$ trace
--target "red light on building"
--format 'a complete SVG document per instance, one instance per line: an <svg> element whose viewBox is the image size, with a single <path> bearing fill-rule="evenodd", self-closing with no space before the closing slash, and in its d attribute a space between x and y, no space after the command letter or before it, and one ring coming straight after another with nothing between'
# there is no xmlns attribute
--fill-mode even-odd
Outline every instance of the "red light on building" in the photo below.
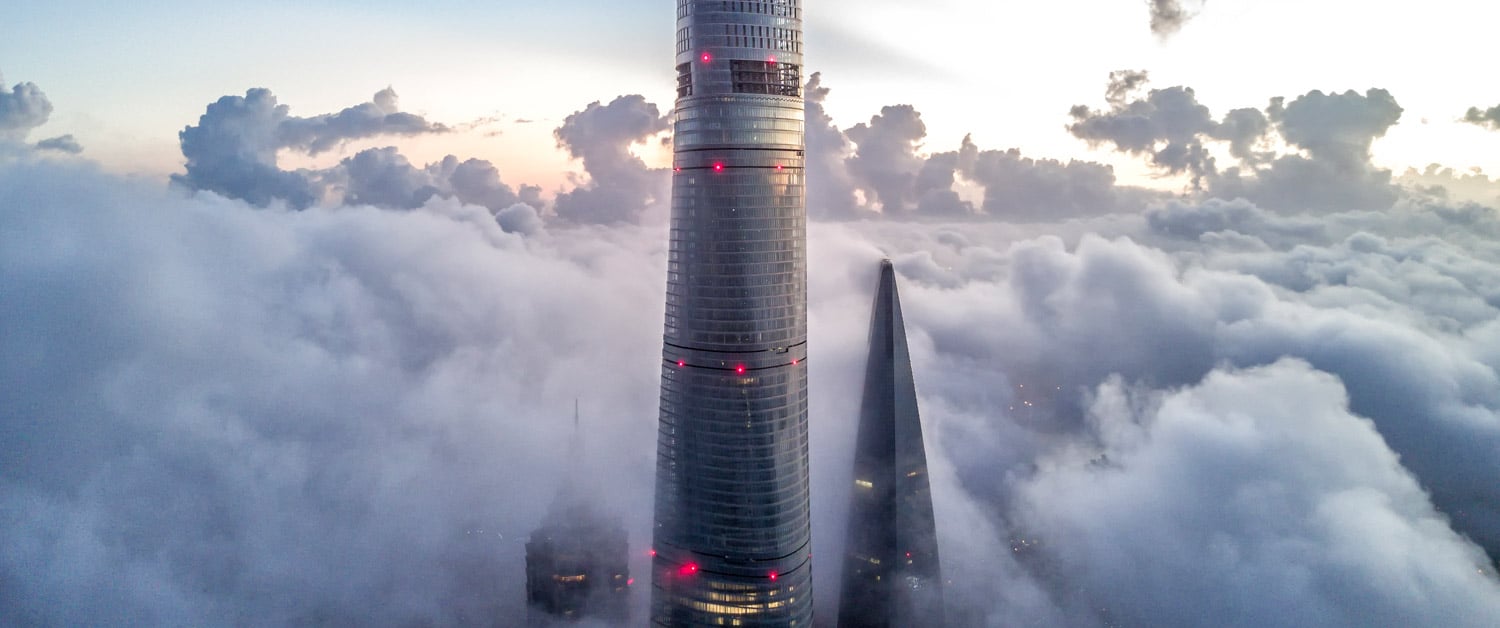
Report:
<svg viewBox="0 0 1500 628"><path fill-rule="evenodd" d="M768 63L773 64L775 64L777 61L776 57L773 55L768 57Z"/></svg>
<svg viewBox="0 0 1500 628"><path fill-rule="evenodd" d="M708 63L712 61L712 55L708 52L704 52L701 56L701 61L704 63Z"/></svg>
<svg viewBox="0 0 1500 628"><path fill-rule="evenodd" d="M778 576L777 572L773 571L769 573L769 580L774 581L778 580Z"/></svg>
<svg viewBox="0 0 1500 628"><path fill-rule="evenodd" d="M779 171L783 169L783 167L781 164L777 164L774 169Z"/></svg>
<svg viewBox="0 0 1500 628"><path fill-rule="evenodd" d="M632 586L634 584L635 580L634 578L629 578L627 581L626 585L628 586Z"/></svg>
<svg viewBox="0 0 1500 628"><path fill-rule="evenodd" d="M686 576L694 574L698 571L698 566L694 563L687 563L682 566L679 571L681 575Z"/></svg>
<svg viewBox="0 0 1500 628"><path fill-rule="evenodd" d="M791 362L792 365L797 365L799 364L799 360L795 359L794 358Z"/></svg>
<svg viewBox="0 0 1500 628"><path fill-rule="evenodd" d="M725 165L721 162L715 162L713 165L713 170L716 172L723 172Z"/></svg>
<svg viewBox="0 0 1500 628"><path fill-rule="evenodd" d="M656 550L652 549L650 550L649 551L649 556L654 557L658 556Z"/></svg>
<svg viewBox="0 0 1500 628"><path fill-rule="evenodd" d="M677 367L682 368L686 366L685 361L681 360L680 359L677 363Z"/></svg>
<svg viewBox="0 0 1500 628"><path fill-rule="evenodd" d="M736 369L736 373L743 375L746 371L746 367L743 365L737 365Z"/></svg>

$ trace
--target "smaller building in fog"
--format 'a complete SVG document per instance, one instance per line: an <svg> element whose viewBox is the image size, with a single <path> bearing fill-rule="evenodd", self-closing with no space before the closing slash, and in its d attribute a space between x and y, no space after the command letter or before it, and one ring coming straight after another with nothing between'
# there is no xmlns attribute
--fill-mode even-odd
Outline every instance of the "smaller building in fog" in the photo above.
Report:
<svg viewBox="0 0 1500 628"><path fill-rule="evenodd" d="M633 581L629 573L627 534L620 520L600 512L590 491L584 490L576 477L569 476L565 481L541 526L533 532L526 546L528 618L531 625L543 625L554 622L596 619L619 625L629 621L629 591ZM576 435L571 455L582 456L580 438Z"/></svg>

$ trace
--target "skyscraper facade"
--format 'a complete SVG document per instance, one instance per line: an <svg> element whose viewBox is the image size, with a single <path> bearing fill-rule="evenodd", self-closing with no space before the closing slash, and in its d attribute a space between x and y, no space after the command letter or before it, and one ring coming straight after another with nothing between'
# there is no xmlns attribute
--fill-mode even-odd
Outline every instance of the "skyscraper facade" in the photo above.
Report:
<svg viewBox="0 0 1500 628"><path fill-rule="evenodd" d="M678 0L673 192L661 389L654 543L652 622L660 626L808 626L812 625L806 347L806 241L800 0Z"/></svg>
<svg viewBox="0 0 1500 628"><path fill-rule="evenodd" d="M838 624L842 628L940 628L945 625L941 572L923 436L894 270L888 259L882 263L870 330L870 349L858 431Z"/></svg>

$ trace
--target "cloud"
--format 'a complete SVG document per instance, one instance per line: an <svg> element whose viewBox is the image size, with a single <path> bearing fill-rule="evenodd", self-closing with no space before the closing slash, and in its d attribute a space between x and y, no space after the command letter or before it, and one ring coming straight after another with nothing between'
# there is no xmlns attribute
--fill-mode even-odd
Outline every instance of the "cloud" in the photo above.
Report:
<svg viewBox="0 0 1500 628"><path fill-rule="evenodd" d="M1101 385L1089 410L1089 430L1098 447L1064 450L1040 460L1038 473L1018 488L1018 519L1038 545L1036 561L1053 561L1057 573L1083 575L1066 580L1091 602L1104 625L1192 626L1208 622L1231 626L1298 625L1487 625L1500 609L1500 588L1482 572L1487 560L1449 526L1369 421L1350 413L1339 379L1294 360L1246 370L1216 370L1192 388L1140 397L1117 379Z"/></svg>
<svg viewBox="0 0 1500 628"><path fill-rule="evenodd" d="M1462 120L1467 123L1473 124L1493 130L1500 129L1500 105L1483 110L1477 107L1471 107L1465 114Z"/></svg>
<svg viewBox="0 0 1500 628"><path fill-rule="evenodd" d="M649 543L660 317L666 258L649 170L628 151L665 119L642 98L627 97L581 109L557 133L590 174L568 223L546 225L536 187L509 188L491 163L452 157L419 167L390 147L361 151L324 170L286 171L251 154L235 164L269 203L227 193L195 194L104 174L88 162L23 155L0 164L0 380L0 625L481 624L523 613L524 547L569 465L598 480L604 510L624 517L635 551ZM1212 198L1218 178L1201 195L1175 200L1117 184L1109 167L982 149L969 139L950 151L921 154L918 112L897 107L864 125L860 147L825 117L809 116L809 167L849 176L814 193L871 216L875 194L902 199L902 213L809 227L809 320L815 346L812 449L817 555L839 557L855 410L876 258L896 259L924 420L953 615L976 625L1366 625L1428 623L1484 626L1500 606L1494 561L1500 549L1500 244L1500 212L1423 192L1381 207L1285 206ZM1229 147L1250 181L1277 169L1271 131L1327 172L1367 175L1369 143L1393 123L1394 99L1376 92L1318 95L1215 118L1191 139L1171 125L1200 118L1186 88L1153 103L1140 75L1116 76L1103 115L1131 109L1148 121L1146 137ZM253 133L276 125L225 121L200 156L265 146ZM591 456L565 461L572 399L581 397ZM820 614L836 603L836 559L817 569ZM290 175L317 201L301 212L273 183ZM956 193L970 184L984 193L974 208ZM815 104L828 94L815 74L808 91ZM871 184L879 174L903 181L885 192ZM618 206L582 204L615 194ZM637 620L649 594L636 589ZM849 161L865 150L859 176Z"/></svg>
<svg viewBox="0 0 1500 628"><path fill-rule="evenodd" d="M62 152L70 154L78 154L82 152L83 148L71 134L67 134L61 136L45 139L37 142L36 147L39 150L50 150Z"/></svg>
<svg viewBox="0 0 1500 628"><path fill-rule="evenodd" d="M225 96L208 106L196 125L189 125L179 134L187 172L171 176L173 181L190 189L209 191L264 207L275 199L303 209L322 199L323 190L318 171L284 171L277 166L278 151L289 150L315 155L352 140L389 135L405 136L448 132L447 127L398 110L396 93L390 88L379 91L371 101L335 113L303 118L290 115L290 107L281 104L270 90L259 88L248 90L244 96Z"/></svg>
<svg viewBox="0 0 1500 628"><path fill-rule="evenodd" d="M0 537L0 624L483 624L522 612L523 539L535 528L565 466L584 465L611 500L605 509L632 516L634 550L647 543L656 373L636 359L659 349L660 309L639 304L659 302L664 255L642 232L596 232L535 248L503 230L484 209L435 198L415 212L359 208L260 211L209 194L187 197L76 167L29 162L0 168L0 290L4 291L0 427ZM590 461L564 461L573 398L582 399ZM580 373L610 374L590 383Z"/></svg>
<svg viewBox="0 0 1500 628"><path fill-rule="evenodd" d="M851 141L836 125L823 106L831 90L823 85L821 73L813 73L805 85L806 124L805 128L807 183L807 203L809 215L818 218L846 219L872 214L861 207L855 193L856 187L845 161L853 151Z"/></svg>
<svg viewBox="0 0 1500 628"><path fill-rule="evenodd" d="M809 113L807 130L809 182L808 197L809 214L817 218L949 219L1039 222L1097 216L1116 212L1137 213L1161 199L1163 194L1118 184L1112 169L1108 165L1074 160L1069 162L1023 156L1019 150L983 150L966 136L957 150L922 154L927 130L919 112L908 105L887 106L867 123L860 123L841 132L822 107L830 91L817 73L807 83ZM959 191L970 183L984 194L978 208Z"/></svg>
<svg viewBox="0 0 1500 628"><path fill-rule="evenodd" d="M3 88L3 77L0 77L0 139L23 140L30 130L45 123L53 110L52 104L38 86L31 82L17 83L8 91Z"/></svg>
<svg viewBox="0 0 1500 628"><path fill-rule="evenodd" d="M1391 94L1383 89L1328 94L1315 90L1290 101L1274 97L1266 109L1236 108L1218 119L1197 100L1194 90L1181 86L1150 90L1142 97L1138 93L1148 81L1145 71L1112 72L1105 96L1110 108L1098 111L1082 104L1072 108L1069 132L1093 146L1109 144L1118 152L1151 158L1149 164L1165 175L1188 174L1193 192L1223 199L1246 198L1260 206L1276 210L1325 212L1389 209L1401 198L1401 189L1392 183L1392 172L1371 164L1371 145L1399 121L1402 109ZM1215 144L1224 144L1238 165L1220 169L1212 152ZM1278 138L1296 152L1277 153L1271 146Z"/></svg>
<svg viewBox="0 0 1500 628"><path fill-rule="evenodd" d="M1151 19L1150 24L1152 32L1163 39L1177 33L1187 21L1191 20L1194 15L1192 11L1186 8L1180 0L1147 0ZM1198 0L1197 6L1202 7L1203 0Z"/></svg>
<svg viewBox="0 0 1500 628"><path fill-rule="evenodd" d="M648 168L641 159L630 153L630 147L668 129L668 118L660 114L657 107L639 95L619 96L606 106L594 101L585 109L569 115L554 133L558 146L583 163L588 179L573 190L557 195L556 212L559 217L578 223L599 223L634 222L649 205L668 198L669 177L667 170Z"/></svg>

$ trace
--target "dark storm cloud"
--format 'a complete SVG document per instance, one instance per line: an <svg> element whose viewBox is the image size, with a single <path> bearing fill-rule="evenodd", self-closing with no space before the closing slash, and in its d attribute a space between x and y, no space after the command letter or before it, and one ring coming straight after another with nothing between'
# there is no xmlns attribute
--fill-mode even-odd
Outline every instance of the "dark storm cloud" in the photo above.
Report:
<svg viewBox="0 0 1500 628"><path fill-rule="evenodd" d="M303 118L290 115L290 107L280 104L268 89L249 89L244 96L226 96L209 105L197 124L186 128L179 134L187 172L172 176L173 181L190 189L209 191L264 207L275 199L302 209L323 199L318 172L281 170L277 164L277 151L292 150L314 155L353 140L386 135L412 135L448 132L447 127L398 110L396 94L390 87L377 93L371 101L331 114Z"/></svg>
<svg viewBox="0 0 1500 628"><path fill-rule="evenodd" d="M40 150L49 150L73 154L80 154L83 150L82 145L70 134L60 136L37 141L36 148Z"/></svg>
<svg viewBox="0 0 1500 628"><path fill-rule="evenodd" d="M578 223L612 223L636 221L649 205L666 198L669 177L666 169L649 169L641 159L630 153L631 146L642 143L667 129L670 121L658 111L657 105L648 102L640 95L619 96L606 106L597 101L568 116L554 134L559 146L581 162L589 178L572 190L558 195L555 206L558 217Z"/></svg>
<svg viewBox="0 0 1500 628"><path fill-rule="evenodd" d="M1464 122L1481 126L1493 130L1500 129L1500 105L1486 109L1481 109L1477 107L1471 107L1465 114L1463 118Z"/></svg>
<svg viewBox="0 0 1500 628"><path fill-rule="evenodd" d="M22 141L32 129L45 123L53 110L51 102L37 85L29 82L17 83L8 90L4 88L4 78L0 75L0 140Z"/></svg>

